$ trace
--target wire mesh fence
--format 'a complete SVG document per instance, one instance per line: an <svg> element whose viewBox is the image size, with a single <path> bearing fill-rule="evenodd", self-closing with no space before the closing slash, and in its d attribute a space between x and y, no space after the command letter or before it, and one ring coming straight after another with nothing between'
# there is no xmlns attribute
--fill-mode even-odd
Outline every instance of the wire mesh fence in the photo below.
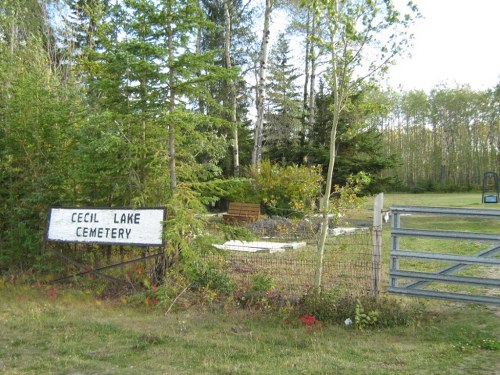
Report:
<svg viewBox="0 0 500 375"><path fill-rule="evenodd" d="M314 288L315 273L317 266L317 245L319 232L318 228L305 223L294 226L282 220L271 224L260 222L246 226L258 237L253 241L242 241L234 240L226 242L226 247L219 246L223 251L205 255L205 260L228 274L237 287L244 290L252 288L262 276L272 281L272 291L287 297L299 297L310 292ZM336 228L329 231L325 247L322 277L322 290L338 289L348 290L351 294L362 294L370 292L372 285L373 264L372 259L372 228Z"/></svg>
<svg viewBox="0 0 500 375"><path fill-rule="evenodd" d="M250 290L263 280L267 280L271 292L287 298L300 297L311 292L315 284L315 274L317 267L317 252L320 226L316 223L303 220L294 222L283 218L275 217L230 228L231 239L222 244L221 238L228 238L227 234L222 236L221 221L213 221L205 233L218 240L210 247L218 247L221 251L208 251L199 256L204 264L209 264L211 268L223 272L236 286L237 290ZM356 228L334 228L329 230L325 246L322 276L322 290L346 290L351 294L366 294L372 290L373 261L372 228L365 226ZM62 280L74 275L110 276L116 283L126 274L153 270L155 266L155 259L149 259L149 255L154 254L153 250L145 249L127 249L123 247L99 246L72 244L56 244L53 251L65 255L66 263L55 278ZM115 263L126 266L125 271L117 272L117 278L114 277ZM131 262L137 262L134 258L140 258L138 263L132 267ZM251 232L251 240L246 236ZM129 284L129 280L125 279L125 284Z"/></svg>

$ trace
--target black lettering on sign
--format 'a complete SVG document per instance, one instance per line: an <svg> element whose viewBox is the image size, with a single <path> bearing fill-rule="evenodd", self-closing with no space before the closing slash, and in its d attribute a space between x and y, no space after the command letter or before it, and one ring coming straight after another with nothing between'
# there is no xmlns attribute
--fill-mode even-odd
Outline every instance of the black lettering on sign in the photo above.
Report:
<svg viewBox="0 0 500 375"><path fill-rule="evenodd" d="M71 214L71 222L75 223L99 223L98 219L97 218L97 213L93 213L87 212L86 213L80 212L79 213L75 212Z"/></svg>
<svg viewBox="0 0 500 375"><path fill-rule="evenodd" d="M134 213L125 214L125 213L120 215L115 213L114 216L113 220L115 224L140 224L140 213L138 213L132 214Z"/></svg>
<svg viewBox="0 0 500 375"><path fill-rule="evenodd" d="M124 239L129 239L131 234L132 230L131 228L109 228L101 227L97 228L93 227L76 227L76 237L93 238L101 238Z"/></svg>

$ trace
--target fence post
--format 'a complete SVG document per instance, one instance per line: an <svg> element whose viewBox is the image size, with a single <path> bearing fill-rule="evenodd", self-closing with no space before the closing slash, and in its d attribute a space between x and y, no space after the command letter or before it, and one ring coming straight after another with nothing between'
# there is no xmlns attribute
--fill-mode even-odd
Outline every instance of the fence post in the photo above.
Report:
<svg viewBox="0 0 500 375"><path fill-rule="evenodd" d="M372 242L373 246L372 257L372 284L371 293L373 298L378 298L380 290L381 278L382 244L382 221L383 199L383 193L380 193L375 197L373 213Z"/></svg>

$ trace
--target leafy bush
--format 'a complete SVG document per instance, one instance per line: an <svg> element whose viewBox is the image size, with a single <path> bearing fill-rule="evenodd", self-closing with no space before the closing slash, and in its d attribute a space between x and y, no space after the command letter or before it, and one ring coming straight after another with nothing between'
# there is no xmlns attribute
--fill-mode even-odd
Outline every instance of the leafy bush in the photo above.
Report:
<svg viewBox="0 0 500 375"><path fill-rule="evenodd" d="M251 278L251 285L249 290L252 292L257 293L266 293L270 291L275 285L273 278L265 274L259 273L254 275Z"/></svg>
<svg viewBox="0 0 500 375"><path fill-rule="evenodd" d="M347 209L359 207L363 202L362 192L365 187L370 183L371 179L367 173L360 172L354 175L350 175L346 180L345 185L334 185L332 195L336 197L331 203L331 210L337 214L341 214L340 216L344 215Z"/></svg>
<svg viewBox="0 0 500 375"><path fill-rule="evenodd" d="M201 289L212 291L217 293L217 295L229 295L235 290L235 284L230 279L229 275L218 265L212 262L198 260L185 266L188 281L193 289L203 290Z"/></svg>
<svg viewBox="0 0 500 375"><path fill-rule="evenodd" d="M296 165L282 166L278 164L272 164L267 160L262 162L260 171L252 170L252 175L255 180L255 189L260 201L265 204L267 213L271 215L288 216L303 216L306 211L315 209L319 195L320 197L323 180L320 166L309 167Z"/></svg>
<svg viewBox="0 0 500 375"><path fill-rule="evenodd" d="M380 312L376 310L374 311L369 311L365 312L365 310L363 306L358 299L355 306L354 318L354 322L355 328L360 329L358 330L363 330L367 328L376 327L378 323L379 315L380 317Z"/></svg>

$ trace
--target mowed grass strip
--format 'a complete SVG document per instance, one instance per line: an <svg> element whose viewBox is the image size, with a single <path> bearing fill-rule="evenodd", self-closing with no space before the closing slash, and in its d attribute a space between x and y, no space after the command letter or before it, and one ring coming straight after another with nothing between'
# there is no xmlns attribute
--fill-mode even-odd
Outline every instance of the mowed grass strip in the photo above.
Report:
<svg viewBox="0 0 500 375"><path fill-rule="evenodd" d="M427 305L429 309L439 309L436 319L419 325L374 331L358 331L338 325L323 325L319 328L307 329L298 319L290 321L275 313L251 312L237 309L194 309L167 315L159 308L137 309L114 302L99 301L81 292L61 291L55 298L44 291L4 285L0 290L0 372L5 374L348 374L495 374L500 370L498 362L499 318L495 310L483 307L447 304L442 302Z"/></svg>

